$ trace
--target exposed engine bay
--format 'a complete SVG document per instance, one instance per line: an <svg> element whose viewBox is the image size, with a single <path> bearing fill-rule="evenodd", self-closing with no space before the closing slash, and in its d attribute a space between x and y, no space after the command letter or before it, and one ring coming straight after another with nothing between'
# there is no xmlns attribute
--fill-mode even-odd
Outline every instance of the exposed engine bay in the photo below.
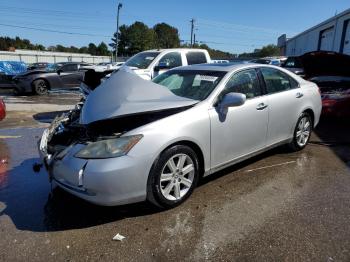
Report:
<svg viewBox="0 0 350 262"><path fill-rule="evenodd" d="M47 154L54 155L59 153L70 145L79 143L83 144L111 138L116 138L129 131L136 128L163 118L183 111L191 107L191 106L163 110L151 112L147 112L98 121L87 125L83 125L79 123L80 113L82 105L84 104L80 103L75 107L75 109L54 119L49 128L47 139L47 146L46 150Z"/></svg>

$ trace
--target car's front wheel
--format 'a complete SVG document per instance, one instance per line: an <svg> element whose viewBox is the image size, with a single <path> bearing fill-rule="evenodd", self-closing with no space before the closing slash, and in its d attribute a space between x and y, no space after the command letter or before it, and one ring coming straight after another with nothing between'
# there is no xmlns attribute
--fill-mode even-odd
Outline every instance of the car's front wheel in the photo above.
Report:
<svg viewBox="0 0 350 262"><path fill-rule="evenodd" d="M313 122L312 124L312 119L309 113L305 112L299 117L295 128L292 142L289 144L290 148L294 151L298 151L302 149L306 146L310 139L312 130Z"/></svg>
<svg viewBox="0 0 350 262"><path fill-rule="evenodd" d="M148 181L148 195L147 197L150 202L162 208L172 208L184 202L192 193L198 181L199 175L199 162L196 154L190 147L183 145L175 145L162 153L153 165Z"/></svg>
<svg viewBox="0 0 350 262"><path fill-rule="evenodd" d="M49 86L48 85L46 81L42 79L38 79L33 82L33 90L35 94L40 95L44 95L48 93Z"/></svg>

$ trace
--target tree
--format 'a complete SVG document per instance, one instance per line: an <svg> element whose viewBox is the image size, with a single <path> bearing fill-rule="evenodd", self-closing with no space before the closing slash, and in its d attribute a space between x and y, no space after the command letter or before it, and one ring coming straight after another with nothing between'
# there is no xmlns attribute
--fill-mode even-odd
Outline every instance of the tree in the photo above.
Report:
<svg viewBox="0 0 350 262"><path fill-rule="evenodd" d="M179 47L180 45L180 41L178 32L177 28L171 26L165 23L157 23L153 28L154 31L156 35L156 44L158 48L172 48Z"/></svg>
<svg viewBox="0 0 350 262"><path fill-rule="evenodd" d="M57 46L56 44L56 51L59 52L66 52L66 48L62 45L58 44Z"/></svg>
<svg viewBox="0 0 350 262"><path fill-rule="evenodd" d="M120 55L129 56L145 50L152 49L156 47L156 35L153 29L149 28L143 23L138 21L129 26L125 25L120 26L119 30L119 34L118 53ZM109 45L115 49L116 43L116 32L111 40L114 42Z"/></svg>
<svg viewBox="0 0 350 262"><path fill-rule="evenodd" d="M96 55L97 51L97 48L95 44L93 43L89 43L88 48L88 53L92 55Z"/></svg>
<svg viewBox="0 0 350 262"><path fill-rule="evenodd" d="M241 58L250 58L248 59L257 58L273 56L279 56L280 54L280 50L276 45L270 44L265 46L264 46L260 49L255 49L254 52L250 53L243 53L238 56Z"/></svg>
<svg viewBox="0 0 350 262"><path fill-rule="evenodd" d="M105 56L109 55L109 53L108 46L103 42L102 42L98 45L97 50L97 55Z"/></svg>
<svg viewBox="0 0 350 262"><path fill-rule="evenodd" d="M259 57L276 56L280 55L280 50L276 45L270 44L269 45L262 47L258 53L259 55Z"/></svg>
<svg viewBox="0 0 350 262"><path fill-rule="evenodd" d="M84 47L79 48L79 53L88 53L89 51L87 47L86 46L82 46Z"/></svg>

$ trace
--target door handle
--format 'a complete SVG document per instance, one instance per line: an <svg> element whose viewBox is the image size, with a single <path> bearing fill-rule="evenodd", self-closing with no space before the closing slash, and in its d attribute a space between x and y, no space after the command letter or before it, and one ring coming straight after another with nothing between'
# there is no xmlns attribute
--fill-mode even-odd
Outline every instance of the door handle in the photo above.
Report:
<svg viewBox="0 0 350 262"><path fill-rule="evenodd" d="M259 105L255 108L258 110L262 110L268 107L268 105L264 103L259 103L261 104L257 104Z"/></svg>
<svg viewBox="0 0 350 262"><path fill-rule="evenodd" d="M303 93L299 92L297 93L296 94L296 98L300 98L303 97Z"/></svg>

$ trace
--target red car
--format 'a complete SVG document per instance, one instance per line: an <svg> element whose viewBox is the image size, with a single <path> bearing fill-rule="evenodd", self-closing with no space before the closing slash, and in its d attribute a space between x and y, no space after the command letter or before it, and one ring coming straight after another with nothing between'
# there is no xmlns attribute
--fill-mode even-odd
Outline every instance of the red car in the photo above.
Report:
<svg viewBox="0 0 350 262"><path fill-rule="evenodd" d="M6 115L6 107L4 102L0 97L0 121L4 119Z"/></svg>
<svg viewBox="0 0 350 262"><path fill-rule="evenodd" d="M325 116L334 116L338 117L345 116L350 116L350 89L344 91L340 91L326 92L322 94L322 115Z"/></svg>

